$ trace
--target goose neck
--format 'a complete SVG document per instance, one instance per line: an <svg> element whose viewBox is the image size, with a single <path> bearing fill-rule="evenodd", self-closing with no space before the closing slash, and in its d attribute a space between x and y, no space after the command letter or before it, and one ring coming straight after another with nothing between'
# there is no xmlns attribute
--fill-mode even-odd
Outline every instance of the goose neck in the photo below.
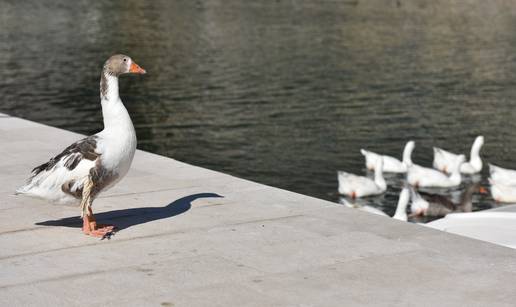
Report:
<svg viewBox="0 0 516 307"><path fill-rule="evenodd" d="M386 188L386 184L385 180L383 176L383 171L382 173L381 167L379 171L377 169L379 168L376 168L375 171L374 180L376 185L382 189L384 189Z"/></svg>
<svg viewBox="0 0 516 307"><path fill-rule="evenodd" d="M412 153L414 149L414 143L411 141L409 141L406 145L403 152L402 162L408 167L409 167L413 164L411 158Z"/></svg>
<svg viewBox="0 0 516 307"><path fill-rule="evenodd" d="M407 188L403 188L401 192L399 198L395 213L393 217L394 218L400 220L407 221L408 217L407 216L406 209L408 205L410 197L409 192Z"/></svg>
<svg viewBox="0 0 516 307"><path fill-rule="evenodd" d="M482 142L475 142L472 147L471 149L470 156L470 162L471 164L481 168L482 164L482 162L480 156L480 151L482 147Z"/></svg>
<svg viewBox="0 0 516 307"><path fill-rule="evenodd" d="M118 77L109 73L109 72L104 69L101 74L100 87L100 96L102 101L115 102L120 100L119 93L119 88Z"/></svg>

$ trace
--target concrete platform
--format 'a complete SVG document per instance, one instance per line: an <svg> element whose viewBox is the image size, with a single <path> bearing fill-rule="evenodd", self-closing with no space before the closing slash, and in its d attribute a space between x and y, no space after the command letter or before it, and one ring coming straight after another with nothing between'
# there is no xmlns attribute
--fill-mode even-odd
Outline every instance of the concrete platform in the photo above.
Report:
<svg viewBox="0 0 516 307"><path fill-rule="evenodd" d="M81 136L73 133L0 114L0 306L298 306L351 306L355 305L388 306L515 306L516 254L514 250L363 212L321 200L244 180L138 150L130 173L122 182L93 203L99 220L118 224L121 229L111 240L98 240L81 234L78 208L56 206L32 199L11 195L16 187L22 184L31 169Z"/></svg>

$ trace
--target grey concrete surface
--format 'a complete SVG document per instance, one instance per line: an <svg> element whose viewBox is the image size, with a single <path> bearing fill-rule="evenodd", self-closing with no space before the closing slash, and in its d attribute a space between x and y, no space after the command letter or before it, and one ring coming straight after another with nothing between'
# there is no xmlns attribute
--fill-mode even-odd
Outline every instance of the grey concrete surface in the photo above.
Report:
<svg viewBox="0 0 516 307"><path fill-rule="evenodd" d="M131 171L123 181L96 201L93 207L100 221L116 223L121 229L110 241L84 236L80 230L79 209L48 204L39 200L12 195L16 187L22 184L31 169L79 138L77 134L0 114L0 306L314 306L515 306L516 254L514 250L351 209L325 201L263 185L141 151L137 152Z"/></svg>

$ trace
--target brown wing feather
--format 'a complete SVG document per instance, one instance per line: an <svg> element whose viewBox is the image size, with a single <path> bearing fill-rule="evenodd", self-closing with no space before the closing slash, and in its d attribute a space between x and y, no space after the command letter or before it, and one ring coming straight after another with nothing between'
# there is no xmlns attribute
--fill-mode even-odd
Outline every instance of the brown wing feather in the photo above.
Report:
<svg viewBox="0 0 516 307"><path fill-rule="evenodd" d="M96 151L98 137L94 135L85 138L74 143L69 146L59 154L52 158L47 162L36 167L32 170L32 174L29 180L33 178L39 174L43 171L48 171L54 168L57 163L62 160L64 161L64 166L71 170L75 169L82 159L86 159L94 161L100 156Z"/></svg>

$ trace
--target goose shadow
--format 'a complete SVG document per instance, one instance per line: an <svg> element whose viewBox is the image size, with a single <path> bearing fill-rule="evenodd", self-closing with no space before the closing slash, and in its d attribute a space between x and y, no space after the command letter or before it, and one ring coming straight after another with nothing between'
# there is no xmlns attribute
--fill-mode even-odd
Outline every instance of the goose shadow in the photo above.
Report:
<svg viewBox="0 0 516 307"><path fill-rule="evenodd" d="M118 231L126 229L130 227L176 216L186 212L191 208L191 203L200 198L219 198L224 197L214 193L199 193L180 198L163 207L144 207L124 209L103 212L95 214L96 221L102 224L112 224L116 225ZM82 220L80 216L74 216L59 219L57 220L49 220L35 223L36 225L45 226L57 226L77 228L82 228Z"/></svg>

